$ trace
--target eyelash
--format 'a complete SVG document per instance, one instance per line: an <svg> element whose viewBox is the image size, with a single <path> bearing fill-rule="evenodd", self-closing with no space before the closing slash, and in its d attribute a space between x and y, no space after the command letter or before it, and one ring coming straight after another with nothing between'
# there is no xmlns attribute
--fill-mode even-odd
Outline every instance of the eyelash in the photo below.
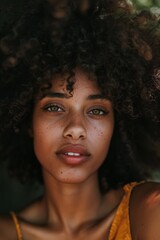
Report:
<svg viewBox="0 0 160 240"><path fill-rule="evenodd" d="M89 115L99 116L103 116L108 114L110 112L100 107L95 107L90 110L88 112ZM44 111L53 112L64 112L63 107L60 106L56 104L50 104L44 107L43 108Z"/></svg>
<svg viewBox="0 0 160 240"><path fill-rule="evenodd" d="M52 112L64 112L63 108L60 106L56 104L50 104L46 106L42 109L45 111ZM57 108L57 110L54 109L53 111L53 108ZM58 110L59 108L60 110L61 111Z"/></svg>
<svg viewBox="0 0 160 240"><path fill-rule="evenodd" d="M91 115L94 115L94 116L103 116L108 114L108 111L102 108L99 107L96 107L92 109L88 112L90 114L91 113ZM97 112L94 112L94 111L98 111L98 115ZM92 112L92 113L91 113Z"/></svg>

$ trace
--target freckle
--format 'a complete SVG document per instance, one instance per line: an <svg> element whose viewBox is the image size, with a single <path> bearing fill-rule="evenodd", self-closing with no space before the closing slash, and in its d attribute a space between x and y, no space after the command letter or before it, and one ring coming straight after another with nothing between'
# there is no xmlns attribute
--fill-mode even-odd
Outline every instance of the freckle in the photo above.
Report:
<svg viewBox="0 0 160 240"><path fill-rule="evenodd" d="M103 134L103 132L101 131L97 134L100 136L104 135Z"/></svg>
<svg viewBox="0 0 160 240"><path fill-rule="evenodd" d="M60 174L63 174L63 171L61 171Z"/></svg>

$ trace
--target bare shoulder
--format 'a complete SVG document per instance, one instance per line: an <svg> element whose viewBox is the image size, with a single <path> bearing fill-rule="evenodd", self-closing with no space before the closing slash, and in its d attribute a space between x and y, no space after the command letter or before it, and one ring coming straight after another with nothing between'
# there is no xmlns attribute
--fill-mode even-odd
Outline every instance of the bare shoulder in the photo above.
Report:
<svg viewBox="0 0 160 240"><path fill-rule="evenodd" d="M0 216L0 240L14 240L14 239L16 240L17 239L16 232L13 222L10 215L6 216Z"/></svg>
<svg viewBox="0 0 160 240"><path fill-rule="evenodd" d="M16 213L16 215L20 224L24 226L26 225L24 224L41 224L43 221L44 217L45 213L44 215L43 201L40 199L38 199L38 200L25 207L25 208L20 211ZM15 224L13 221L11 214L9 214L5 216L0 216L0 240L17 240L17 233L16 229Z"/></svg>
<svg viewBox="0 0 160 240"><path fill-rule="evenodd" d="M151 182L147 182L137 186L133 191L130 204L130 210L131 230L133 238L133 239L150 240L150 239L159 240L160 238L160 183Z"/></svg>

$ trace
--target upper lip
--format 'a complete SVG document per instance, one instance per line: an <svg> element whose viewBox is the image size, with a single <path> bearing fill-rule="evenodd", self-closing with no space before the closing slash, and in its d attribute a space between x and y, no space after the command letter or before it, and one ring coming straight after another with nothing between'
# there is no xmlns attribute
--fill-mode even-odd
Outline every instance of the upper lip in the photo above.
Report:
<svg viewBox="0 0 160 240"><path fill-rule="evenodd" d="M87 156L91 155L85 147L81 145L75 144L77 145L72 144L68 144L63 146L56 152L56 154L60 154L73 153L77 153L81 155L82 156Z"/></svg>

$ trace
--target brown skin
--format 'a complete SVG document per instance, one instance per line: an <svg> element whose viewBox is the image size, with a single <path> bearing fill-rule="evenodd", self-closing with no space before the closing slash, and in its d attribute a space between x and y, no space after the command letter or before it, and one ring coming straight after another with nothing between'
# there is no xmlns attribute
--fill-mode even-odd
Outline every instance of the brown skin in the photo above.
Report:
<svg viewBox="0 0 160 240"><path fill-rule="evenodd" d="M55 239L62 240L80 240L88 238L94 240L106 240L114 217L118 206L124 194L123 189L113 190L108 192L104 195L101 194L98 186L97 173L107 154L114 127L114 117L112 104L109 100L99 97L94 97L100 94L95 81L91 81L85 73L77 69L75 77L76 81L74 86L73 97L67 98L65 88L66 82L60 76L53 79L53 86L43 98L36 97L32 126L29 131L33 139L35 152L42 167L45 187L45 192L43 197L28 207L18 214L20 221L24 239L29 240ZM139 185L134 189L131 200L131 229L134 240L144 240L151 239L160 240L160 231L158 225L160 221L160 184L148 183ZM10 217L0 219L0 240L16 240L16 234L15 227ZM76 153L76 156L71 156L70 152ZM55 92L62 93L55 96Z"/></svg>
<svg viewBox="0 0 160 240"><path fill-rule="evenodd" d="M83 72L76 70L75 81L72 98L67 95L65 90L66 82L61 79L60 77L53 80L53 86L42 99L37 98L33 115L32 132L34 143L34 147L36 155L43 168L43 174L46 186L51 183L53 185L60 191L60 190L67 194L72 194L75 185L77 193L77 185L79 190L92 183L96 184L97 180L97 171L103 162L107 154L112 136L114 127L114 122L113 109L111 101L102 97L100 92L97 87L95 82L91 81ZM71 157L64 154L67 152L71 152L80 153L80 156Z"/></svg>
<svg viewBox="0 0 160 240"><path fill-rule="evenodd" d="M145 183L136 187L133 191L130 203L131 208L130 206L131 231L133 238L133 239L138 240L144 239L145 240L159 240L160 238L160 184L158 183L154 183L148 182L150 183Z"/></svg>
<svg viewBox="0 0 160 240"><path fill-rule="evenodd" d="M116 211L117 209L116 205L122 197L123 193L120 189L119 191L114 191L108 192L104 198L104 204L103 209L106 214L104 220L94 226L94 224L89 228L87 230L87 224L83 226L84 230L81 234L73 231L73 233L69 233L62 229L57 230L52 226L48 224L43 227L39 226L46 221L46 206L43 200L40 200L30 206L20 213L19 212L19 216L21 220L21 224L22 230L26 240L29 239L41 240L47 238L48 240L53 239L66 240L71 239L75 239L81 240L85 238L85 237L89 238L93 237L93 240L101 239L107 240L108 232ZM160 184L156 183L145 183L138 186L136 186L132 193L131 197L130 206L130 218L131 226L132 240L160 240L160 230L159 226L160 218ZM0 240L17 240L17 237L14 225L10 217L0 218ZM110 209L110 212L107 213L106 209ZM96 220L92 223L96 224ZM89 210L92 210L91 206ZM100 214L97 215L99 218Z"/></svg>

